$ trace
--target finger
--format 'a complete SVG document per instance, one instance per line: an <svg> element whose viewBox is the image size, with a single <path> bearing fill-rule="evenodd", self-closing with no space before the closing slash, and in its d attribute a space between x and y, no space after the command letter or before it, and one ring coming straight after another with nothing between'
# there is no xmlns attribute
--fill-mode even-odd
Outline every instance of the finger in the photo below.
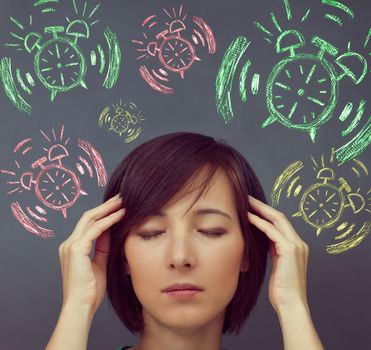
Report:
<svg viewBox="0 0 371 350"><path fill-rule="evenodd" d="M63 276L64 269L63 256L63 245L60 245L58 248L58 252L60 264L60 267L62 275Z"/></svg>
<svg viewBox="0 0 371 350"><path fill-rule="evenodd" d="M94 258L97 253L108 254L110 249L110 229L106 229L108 230L103 231L101 235L97 238L95 245L94 252Z"/></svg>
<svg viewBox="0 0 371 350"><path fill-rule="evenodd" d="M286 239L274 225L269 222L250 212L248 212L248 218L249 222L265 233L268 237L270 239L274 242L279 243L277 242L284 244L286 240Z"/></svg>
<svg viewBox="0 0 371 350"><path fill-rule="evenodd" d="M125 211L125 208L122 208L114 212L103 218L93 223L90 228L83 237L84 242L86 240L91 241L96 240L103 232L107 230L113 225L119 221L121 220L124 215Z"/></svg>
<svg viewBox="0 0 371 350"><path fill-rule="evenodd" d="M259 200L249 195L249 205L250 203L252 209L262 216L267 219L273 224L280 224L283 217L283 213L274 208Z"/></svg>
<svg viewBox="0 0 371 350"><path fill-rule="evenodd" d="M70 234L69 240L74 240L82 238L85 233L89 228L92 225L97 221L116 211L120 208L122 203L122 199L118 197L107 201L97 207L84 212L77 224L75 229L71 235Z"/></svg>
<svg viewBox="0 0 371 350"><path fill-rule="evenodd" d="M89 247L87 251L85 251L85 255L90 255L94 239L95 240L113 225L123 218L125 210L126 209L122 208L121 209L96 222L84 233L80 239L71 240L66 246L76 245L80 247L85 247L83 248ZM103 249L107 249L107 242L102 242L106 245L101 248L97 247L97 252L102 254L110 252Z"/></svg>
<svg viewBox="0 0 371 350"><path fill-rule="evenodd" d="M249 202L252 208L256 213L269 220L273 225L277 227L282 234L288 239L294 242L303 243L303 242L288 219L286 218L285 214L279 211L257 199L249 195Z"/></svg>
<svg viewBox="0 0 371 350"><path fill-rule="evenodd" d="M121 195L122 194L118 193L116 195L111 197L104 202L106 202L111 201L120 197Z"/></svg>
<svg viewBox="0 0 371 350"><path fill-rule="evenodd" d="M101 235L97 238L95 245L94 252L94 257L92 258L95 258L95 256L100 254L107 255L109 254L110 248L110 232L111 232L110 228L108 229L103 231Z"/></svg>
<svg viewBox="0 0 371 350"><path fill-rule="evenodd" d="M118 195L117 195L106 201L98 206L93 208L89 210L84 213L85 216L85 220L92 221L98 220L107 215L107 213L117 210L118 206L122 204L122 198Z"/></svg>
<svg viewBox="0 0 371 350"><path fill-rule="evenodd" d="M96 239L96 242L94 250L94 255L92 261L96 263L103 268L105 268L109 253L110 249L110 231L111 233L110 227L115 223L122 219L126 209L120 209L120 210L112 214L96 223L96 227L98 224L100 228L96 228L97 232L101 231L101 232ZM96 232L95 235L90 236L93 240L96 236Z"/></svg>
<svg viewBox="0 0 371 350"><path fill-rule="evenodd" d="M115 195L116 196L111 197L102 203L101 204L107 203L115 200L119 198L121 198L121 194L119 193Z"/></svg>

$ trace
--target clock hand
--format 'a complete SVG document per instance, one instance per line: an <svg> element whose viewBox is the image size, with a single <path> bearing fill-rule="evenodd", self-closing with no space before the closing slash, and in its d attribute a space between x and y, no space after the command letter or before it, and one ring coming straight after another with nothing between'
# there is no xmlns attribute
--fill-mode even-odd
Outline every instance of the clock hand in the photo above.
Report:
<svg viewBox="0 0 371 350"><path fill-rule="evenodd" d="M324 106L324 103L321 101L315 98L308 96L307 99L310 100L315 103L321 106Z"/></svg>

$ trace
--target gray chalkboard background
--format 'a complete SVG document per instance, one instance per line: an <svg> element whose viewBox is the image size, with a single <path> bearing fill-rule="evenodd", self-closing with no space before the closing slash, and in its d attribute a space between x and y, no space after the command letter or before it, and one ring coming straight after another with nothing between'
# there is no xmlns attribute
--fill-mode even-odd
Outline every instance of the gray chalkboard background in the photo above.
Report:
<svg viewBox="0 0 371 350"><path fill-rule="evenodd" d="M104 178L99 184L92 159L78 144L79 139L87 141L101 157L108 177L122 158L141 143L161 134L178 131L193 131L224 139L243 153L256 171L269 198L276 180L291 163L301 160L300 180L293 186L300 192L297 196L285 197L292 177L284 184L277 207L288 215L297 231L310 247L308 270L308 296L313 320L326 349L367 349L371 343L371 281L371 240L368 236L338 253L329 252L326 247L340 242L356 234L369 220L370 201L368 171L371 150L366 147L356 155L357 162L351 159L341 166L329 162L332 147L337 149L353 139L370 121L369 99L371 88L369 73L357 82L363 70L357 55L344 59L357 77L344 76L339 81L336 104L332 108L330 118L318 127L314 143L307 132L286 127L278 121L262 129L261 125L268 117L265 91L269 74L279 61L289 56L289 52L276 53L274 44L279 32L272 19L272 12L282 30L297 29L305 39L305 46L296 49L297 53L317 54L318 50L311 42L312 36L319 36L339 49L337 55L324 54L323 58L340 74L342 68L334 61L349 48L363 56L370 70L369 54L371 43L366 39L370 29L371 2L366 0L343 1L344 6L329 6L341 3L316 0L215 1L211 0L183 1L182 15L187 13L185 35L192 42L200 61L194 61L181 79L180 74L168 71L169 82L165 84L173 89L174 94L163 94L149 86L139 73L140 64L150 69L159 69L159 56L137 59L146 47L131 40L144 40L143 32L164 31L167 16L162 8L179 11L181 1L132 1L116 0L104 1L94 14L88 19L97 2L87 1L84 17L89 23L89 38L75 37L86 62L85 88L80 85L58 93L51 102L51 89L44 85L37 74L53 45L45 49L42 45L54 35L43 31L46 26L68 26L67 16L70 21L82 17L85 1L76 0L77 15L72 0L41 3L37 1L1 0L0 5L0 56L2 60L2 81L8 79L6 84L0 84L0 178L1 182L0 281L0 349L43 349L55 326L62 300L62 288L58 252L58 246L69 236L83 212L101 203L104 187ZM34 180L44 165L30 165L46 154L44 149L51 146L54 128L57 141L63 127L63 143L69 138L68 154L60 161L80 177L83 195L63 213L48 207L36 198L35 185L29 176L23 179L33 186L26 191L8 193L17 188L21 173L31 172ZM341 217L331 227L323 228L318 236L315 228L300 217L291 217L298 210L299 200L311 185L324 182L323 178L315 178L318 172L310 156L315 159L320 167L322 153L327 165L335 171L339 188L340 178L345 179L350 187L341 189L347 203L352 199L357 208L346 207ZM223 336L223 345L230 349L284 349L278 319L268 300L267 284L271 269L269 265L263 290L254 311L238 337ZM94 319L89 338L89 349L114 349L121 345L135 345L136 339L121 324L105 300ZM232 120L226 124L216 107L216 78L227 49L239 35L251 42L236 63L235 76L231 86ZM132 103L132 114L142 114L140 134L127 143L128 134L118 134L108 128L121 99L122 105ZM107 42L107 28L116 35L122 53L117 80L103 86L107 74L110 54ZM190 35L195 27L205 41L205 34L192 20L193 16L201 17L212 30L216 43L216 53L209 53L207 43L203 48L200 36L197 45ZM54 235L44 238L27 230L11 212L12 203L17 203L30 220ZM14 105L3 87L9 84L9 70L19 94L29 107L25 110ZM247 101L242 101L238 88L240 74L247 59L252 63L246 77ZM34 36L32 53L25 50L24 37L31 32L40 33L39 42ZM73 66L59 68L55 66L52 75L59 80L61 71L73 81ZM300 94L286 95L286 108L293 105ZM154 13L159 23L148 28L153 19L142 27L142 22ZM38 213L39 220L26 211L27 206L35 214L37 205L47 211ZM334 240L344 232L344 221L352 229L345 238ZM358 189L364 201L364 208L356 213L360 205L360 195L349 198ZM251 82L260 78L259 91L251 92ZM346 120L343 111L347 104L354 107ZM88 168L78 157L82 155L94 173L89 177ZM352 131L342 136L353 120L355 124ZM102 70L100 50L106 59L106 65ZM259 23L272 34L264 33L255 22ZM94 67L91 60L95 54L97 62ZM67 49L68 43L60 41L60 45ZM59 37L68 36L63 31L58 33ZM52 85L44 70L43 77ZM312 108L308 102L301 109ZM285 4L291 7L290 17ZM40 130L51 139L49 143ZM39 56L39 68L34 66Z"/></svg>

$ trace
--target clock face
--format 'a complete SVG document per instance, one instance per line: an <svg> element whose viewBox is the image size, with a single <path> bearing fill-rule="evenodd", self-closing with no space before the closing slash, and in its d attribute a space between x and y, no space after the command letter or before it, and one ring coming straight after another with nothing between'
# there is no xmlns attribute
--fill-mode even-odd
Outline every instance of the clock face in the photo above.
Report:
<svg viewBox="0 0 371 350"><path fill-rule="evenodd" d="M344 209L345 200L343 194L335 186L328 184L322 184L316 183L307 189L302 198L300 205L300 210L305 220L306 221L313 226L320 228L328 227L334 224L340 217Z"/></svg>
<svg viewBox="0 0 371 350"><path fill-rule="evenodd" d="M281 61L274 67L268 79L267 88L267 102L270 113L279 121L283 122L285 125L306 128L310 126L322 124L331 117L331 113L334 109L336 105L337 95L337 83L336 74L332 66L325 60L310 54L299 54Z"/></svg>
<svg viewBox="0 0 371 350"><path fill-rule="evenodd" d="M113 118L111 122L111 127L115 132L120 134L120 135L127 130L130 122L129 117L130 119L130 114L129 116L121 114L116 114Z"/></svg>
<svg viewBox="0 0 371 350"><path fill-rule="evenodd" d="M180 37L170 37L166 38L160 47L159 58L164 67L174 72L180 72L185 70L189 68L193 62L195 58L195 51L193 47L190 42Z"/></svg>
<svg viewBox="0 0 371 350"><path fill-rule="evenodd" d="M37 53L35 59L35 70L42 84L51 90L67 91L80 84L85 75L86 69L85 60L81 51L75 43L63 38L51 39L43 45Z"/></svg>
<svg viewBox="0 0 371 350"><path fill-rule="evenodd" d="M42 203L51 208L59 210L60 209L70 207L76 201L80 194L80 183L78 178L70 169L56 165L49 165L40 172L36 180L36 186L35 188L36 194Z"/></svg>

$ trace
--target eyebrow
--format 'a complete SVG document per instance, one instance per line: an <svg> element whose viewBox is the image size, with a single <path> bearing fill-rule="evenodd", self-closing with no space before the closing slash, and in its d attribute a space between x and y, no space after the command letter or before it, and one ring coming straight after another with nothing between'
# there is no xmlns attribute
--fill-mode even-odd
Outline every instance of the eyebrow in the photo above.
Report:
<svg viewBox="0 0 371 350"><path fill-rule="evenodd" d="M211 214L217 214L225 217L231 220L232 220L232 217L230 215L223 211L215 208L201 208L203 209L199 209L193 212L193 216L197 216ZM154 216L165 217L168 215L162 211L158 211L149 216Z"/></svg>

